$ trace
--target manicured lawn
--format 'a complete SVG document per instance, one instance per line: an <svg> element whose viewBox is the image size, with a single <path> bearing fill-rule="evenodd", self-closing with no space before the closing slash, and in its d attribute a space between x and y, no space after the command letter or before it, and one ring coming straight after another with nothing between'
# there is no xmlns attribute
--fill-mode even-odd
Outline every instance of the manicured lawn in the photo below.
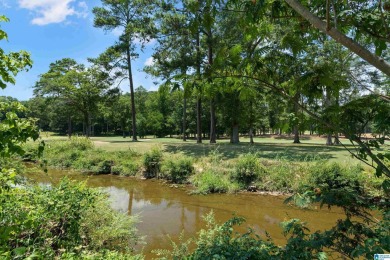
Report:
<svg viewBox="0 0 390 260"><path fill-rule="evenodd" d="M114 136L112 137L92 137L96 148L100 148L109 151L116 151L132 149L138 152L143 153L155 146L160 146L165 152L176 153L181 153L190 156L198 157L210 155L208 153L219 153L224 159L233 159L238 157L242 154L250 152L257 152L260 157L267 159L283 159L291 161L304 161L325 159L344 163L357 162L342 146L325 146L325 138L315 136L303 136L301 139L301 144L292 144L292 137L284 136L285 137L274 136L256 137L254 146L249 144L249 138L240 137L240 144L230 144L228 139L218 140L217 144L209 144L207 139L201 144L196 144L195 140L191 139L185 142L177 138L149 138L141 139L137 142L132 142L130 138L124 138L120 136ZM49 137L42 135L43 139L49 142L52 140L66 140L66 136L49 136ZM349 140L342 140L343 144L348 144ZM352 146L347 147L352 148Z"/></svg>

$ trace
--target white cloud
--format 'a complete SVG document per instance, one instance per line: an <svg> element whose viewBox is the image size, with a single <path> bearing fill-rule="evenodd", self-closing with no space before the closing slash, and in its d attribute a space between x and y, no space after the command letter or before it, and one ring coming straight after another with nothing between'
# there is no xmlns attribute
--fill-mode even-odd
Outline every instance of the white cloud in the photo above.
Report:
<svg viewBox="0 0 390 260"><path fill-rule="evenodd" d="M144 65L146 66L150 66L154 65L155 61L154 61L153 57L149 57L145 62Z"/></svg>
<svg viewBox="0 0 390 260"><path fill-rule="evenodd" d="M33 12L36 17L31 20L32 24L39 25L45 25L53 23L60 23L65 22L69 16L74 16L86 18L88 9L86 2L83 1L78 3L78 9L71 5L75 0L19 0L19 7L27 9Z"/></svg>

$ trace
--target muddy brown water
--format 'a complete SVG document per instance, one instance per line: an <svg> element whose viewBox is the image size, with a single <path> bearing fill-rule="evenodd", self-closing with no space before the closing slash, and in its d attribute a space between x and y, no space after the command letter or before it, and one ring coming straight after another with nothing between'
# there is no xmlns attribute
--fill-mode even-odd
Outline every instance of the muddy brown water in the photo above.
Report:
<svg viewBox="0 0 390 260"><path fill-rule="evenodd" d="M316 209L304 210L284 204L285 197L253 194L222 194L200 195L190 195L187 189L175 188L155 180L141 180L132 178L108 175L88 176L75 172L70 171L50 170L48 174L42 173L26 173L26 177L34 181L44 184L56 184L63 176L68 176L72 179L82 181L87 180L87 184L91 187L101 187L110 195L111 204L114 209L133 215L138 215L141 222L137 225L140 235L145 236L145 245L139 246L138 251L146 254L146 259L150 259L156 255L151 254L151 250L170 248L168 234L173 241L177 242L181 232L184 230L185 238L193 237L201 229L206 227L202 216L213 210L217 221L221 223L229 219L235 215L244 217L246 221L238 231L244 231L249 227L255 230L258 234L263 235L268 232L275 242L280 245L286 243L280 227L280 222L293 218L298 218L307 223L311 231L322 230L329 228L335 224L337 220L344 217L342 211L337 209Z"/></svg>

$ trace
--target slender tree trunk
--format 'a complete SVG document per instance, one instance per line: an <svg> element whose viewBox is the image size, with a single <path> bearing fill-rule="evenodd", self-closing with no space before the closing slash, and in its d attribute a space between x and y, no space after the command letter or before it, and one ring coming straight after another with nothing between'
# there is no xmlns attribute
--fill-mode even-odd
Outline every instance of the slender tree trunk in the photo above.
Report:
<svg viewBox="0 0 390 260"><path fill-rule="evenodd" d="M197 102L197 143L202 143L202 126L201 117L202 105L202 101L200 97L198 97Z"/></svg>
<svg viewBox="0 0 390 260"><path fill-rule="evenodd" d="M251 126L249 130L250 144L254 144L253 135L253 130Z"/></svg>
<svg viewBox="0 0 390 260"><path fill-rule="evenodd" d="M296 102L294 102L294 114L295 118L294 129L294 139L293 143L300 143L299 132L299 123L297 119L298 119L299 109L297 102L299 101L300 94L301 93L297 92L294 98Z"/></svg>
<svg viewBox="0 0 390 260"><path fill-rule="evenodd" d="M85 131L85 135L87 138L90 137L90 122L89 115L88 113L84 113L84 123Z"/></svg>
<svg viewBox="0 0 390 260"><path fill-rule="evenodd" d="M326 88L325 103L326 107L329 107L331 104L331 98L330 89L331 88L327 87ZM327 138L326 145L333 145L332 137L332 133L330 132L327 134ZM331 130L327 130L329 131Z"/></svg>
<svg viewBox="0 0 390 260"><path fill-rule="evenodd" d="M216 120L215 103L215 99L213 98L210 102L210 143L216 143Z"/></svg>
<svg viewBox="0 0 390 260"><path fill-rule="evenodd" d="M215 99L216 98L212 97L210 103L210 143L216 143L216 111ZM207 39L208 49L208 61L210 68L213 64L213 54L212 41L213 37L211 27L208 31Z"/></svg>
<svg viewBox="0 0 390 260"><path fill-rule="evenodd" d="M334 143L335 145L339 145L340 144L339 137L339 127L338 125L337 130L335 134L335 138ZM339 106L339 93L338 91L336 98L336 106ZM340 120L336 120L337 122Z"/></svg>
<svg viewBox="0 0 390 260"><path fill-rule="evenodd" d="M133 83L132 68L131 61L130 46L128 46L127 50L126 48L127 61L129 78L130 90L131 102L132 122L132 141L137 141L136 121L136 117L135 100L134 87Z"/></svg>
<svg viewBox="0 0 390 260"><path fill-rule="evenodd" d="M329 28L326 22L323 21L311 12L297 0L285 0L286 3L291 7L298 13L307 20L315 27L321 31L325 33L331 37L337 42L341 44L347 48L378 69L384 73L388 76L390 76L390 64L381 58L375 55L353 40L336 29L338 28Z"/></svg>
<svg viewBox="0 0 390 260"><path fill-rule="evenodd" d="M71 115L68 115L68 138L70 139L72 135L72 122Z"/></svg>
<svg viewBox="0 0 390 260"><path fill-rule="evenodd" d="M202 102L201 97L199 92L198 96L199 95L197 99L197 143L202 143L202 124L201 120L202 106ZM200 35L199 28L197 33L196 40L196 56L197 62L196 66L197 74L197 79L200 80L201 72L201 62L200 43Z"/></svg>
<svg viewBox="0 0 390 260"><path fill-rule="evenodd" d="M183 104L183 122L182 120L183 126L183 141L186 141L186 127L187 129L186 122L186 117L187 103L187 99L184 93Z"/></svg>
<svg viewBox="0 0 390 260"><path fill-rule="evenodd" d="M250 144L254 144L253 135L253 123L254 119L253 116L254 118L253 111L253 103L251 99L249 106L250 105L249 122L249 132Z"/></svg>

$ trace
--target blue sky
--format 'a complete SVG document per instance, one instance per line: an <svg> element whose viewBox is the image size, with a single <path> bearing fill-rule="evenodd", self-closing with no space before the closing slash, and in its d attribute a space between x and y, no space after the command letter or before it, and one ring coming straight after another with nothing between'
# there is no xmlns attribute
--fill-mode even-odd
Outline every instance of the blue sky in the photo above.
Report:
<svg viewBox="0 0 390 260"><path fill-rule="evenodd" d="M114 43L118 36L118 32L105 32L101 29L93 27L93 20L92 7L100 5L100 0L0 0L0 13L8 17L10 22L1 24L2 29L8 33L8 42L4 41L0 42L0 47L6 51L14 51L25 50L30 53L33 61L33 68L26 72L22 72L17 76L15 85L10 85L4 90L0 90L0 96L11 96L21 100L27 100L33 96L33 86L40 75L47 71L50 63L63 58L74 58L77 62L87 64L87 58L96 57L108 47ZM134 83L136 87L141 85L148 89L157 89L151 77L142 72L143 65L152 63L153 40L133 63ZM121 88L124 92L128 92L128 85L122 83Z"/></svg>

